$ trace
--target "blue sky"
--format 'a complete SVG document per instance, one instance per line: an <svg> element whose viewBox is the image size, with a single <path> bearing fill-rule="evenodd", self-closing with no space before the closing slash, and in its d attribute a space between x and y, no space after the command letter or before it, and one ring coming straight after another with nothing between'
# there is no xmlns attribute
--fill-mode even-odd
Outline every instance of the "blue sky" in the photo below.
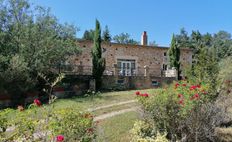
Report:
<svg viewBox="0 0 232 142"><path fill-rule="evenodd" d="M112 35L120 34L122 32L127 32L136 40L140 41L141 33L147 30L149 41L156 41L156 44L168 46L170 43L171 37L173 33L178 33L183 26L190 34L192 30L198 30L202 33L215 33L220 30L224 30L232 33L232 0L31 0L32 3L51 8L52 12L62 23L67 22L73 24L81 29L76 36L81 37L86 29L94 28L96 17L101 23L102 29L107 24Z"/></svg>

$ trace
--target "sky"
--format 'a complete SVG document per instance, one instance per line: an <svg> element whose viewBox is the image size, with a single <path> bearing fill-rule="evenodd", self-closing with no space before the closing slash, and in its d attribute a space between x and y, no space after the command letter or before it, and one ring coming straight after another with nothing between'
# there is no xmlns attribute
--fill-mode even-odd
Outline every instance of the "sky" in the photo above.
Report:
<svg viewBox="0 0 232 142"><path fill-rule="evenodd" d="M81 38L86 29L95 29L95 18L100 21L102 29L107 25L109 28L111 35L116 35L125 32L130 34L131 38L140 41L142 32L147 31L149 42L155 41L158 45L165 46L169 46L171 40L172 34L178 34L181 28L184 28L190 35L192 30L198 30L202 33L216 33L220 30L223 30L232 33L232 0L30 0L33 4L51 8L51 12L58 18L61 23L68 23L73 24L81 30L77 33L77 37Z"/></svg>

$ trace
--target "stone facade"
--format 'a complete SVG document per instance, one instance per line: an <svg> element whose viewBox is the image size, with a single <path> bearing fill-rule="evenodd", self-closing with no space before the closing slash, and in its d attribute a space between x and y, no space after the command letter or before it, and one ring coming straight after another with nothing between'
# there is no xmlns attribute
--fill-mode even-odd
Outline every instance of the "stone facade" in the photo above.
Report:
<svg viewBox="0 0 232 142"><path fill-rule="evenodd" d="M134 71L133 69L135 75L144 75L161 76L161 72L166 69L168 64L167 53L169 47L152 46L138 45L123 44L113 43L102 43L102 54L103 56L106 60L106 67L105 74L114 75L118 74L116 73L118 69L119 63L118 65L119 60L125 61L130 60L128 61L133 61ZM79 40L77 43L81 50L82 51L80 55L71 57L69 63L72 65L87 67L91 68L92 65L91 50L93 46L93 41L83 40ZM189 49L181 49L181 66L182 68L186 66L187 65L191 65L192 61L192 51ZM75 69L76 71L79 69Z"/></svg>

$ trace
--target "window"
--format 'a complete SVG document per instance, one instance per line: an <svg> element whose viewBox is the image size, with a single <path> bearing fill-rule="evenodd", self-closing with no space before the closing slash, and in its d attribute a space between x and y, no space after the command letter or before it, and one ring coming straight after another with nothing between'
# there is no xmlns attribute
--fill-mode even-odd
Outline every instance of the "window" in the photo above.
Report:
<svg viewBox="0 0 232 142"><path fill-rule="evenodd" d="M163 64L163 70L167 70L167 65L165 64Z"/></svg>
<svg viewBox="0 0 232 142"><path fill-rule="evenodd" d="M158 81L154 80L152 80L152 86L158 86L159 85Z"/></svg>
<svg viewBox="0 0 232 142"><path fill-rule="evenodd" d="M167 54L168 53L164 52L164 56L167 56Z"/></svg>
<svg viewBox="0 0 232 142"><path fill-rule="evenodd" d="M117 61L117 65L119 73L119 75L126 76L131 76L135 74L135 60L128 60L122 59L118 59Z"/></svg>

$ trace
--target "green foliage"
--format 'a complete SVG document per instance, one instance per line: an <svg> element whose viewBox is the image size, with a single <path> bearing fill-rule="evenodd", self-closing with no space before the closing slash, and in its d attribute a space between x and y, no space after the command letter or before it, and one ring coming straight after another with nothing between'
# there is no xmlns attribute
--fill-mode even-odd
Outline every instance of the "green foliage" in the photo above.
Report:
<svg viewBox="0 0 232 142"><path fill-rule="evenodd" d="M94 38L95 31L91 29L90 30L86 30L83 35L82 39L87 40L92 40L93 42Z"/></svg>
<svg viewBox="0 0 232 142"><path fill-rule="evenodd" d="M74 109L70 108L64 108L66 109L62 109L54 111L53 111L51 115L53 116L49 124L49 129L54 137L60 134L64 135L66 141L78 141L89 142L93 140L95 136L94 134L93 121L91 114L87 114L81 113L78 111Z"/></svg>
<svg viewBox="0 0 232 142"><path fill-rule="evenodd" d="M34 89L38 82L38 73L42 73L47 74L49 71L54 73L52 69L68 58L69 56L74 54L79 51L76 45L75 40L75 36L77 29L72 25L64 24L60 24L55 16L51 14L49 9L44 8L36 6L31 7L29 2L26 0L2 0L0 3L1 6L0 11L0 62L1 71L0 74L1 86L1 90L8 91L8 93L14 96L18 96L22 98L22 94L31 89ZM11 89L8 88L15 88Z"/></svg>
<svg viewBox="0 0 232 142"><path fill-rule="evenodd" d="M135 39L131 39L129 34L127 33L122 33L118 35L115 35L113 38L113 39L116 43L127 44L136 44L134 45L139 44L139 42L134 40Z"/></svg>
<svg viewBox="0 0 232 142"><path fill-rule="evenodd" d="M192 31L191 35L189 37L188 34L183 27L180 31L180 34L175 35L177 41L180 48L189 48L193 49L194 54L193 55L194 59L195 59L194 55L199 53L198 52L201 47L214 48L216 49L216 56L217 60L220 60L227 57L232 55L232 43L231 34L225 31L219 31L218 33L212 34L208 33L204 34L202 34L198 31Z"/></svg>
<svg viewBox="0 0 232 142"><path fill-rule="evenodd" d="M193 67L192 68L192 74L195 78L197 80L200 82L204 82L203 81L210 84L211 88L210 90L216 92L216 90L215 90L218 83L217 82L217 77L219 69L218 67L218 63L214 55L214 53L207 48L201 48L196 56L197 59Z"/></svg>
<svg viewBox="0 0 232 142"><path fill-rule="evenodd" d="M2 141L1 137L2 138L4 134L4 133L8 127L9 126L8 119L8 115L13 112L13 109L3 109L5 110L1 110L0 113L0 140Z"/></svg>
<svg viewBox="0 0 232 142"><path fill-rule="evenodd" d="M223 95L222 96L231 94L232 92L232 64L232 57L227 57L226 59L222 60L219 64L220 69L219 74L217 79L218 81L217 91L219 92L219 95Z"/></svg>
<svg viewBox="0 0 232 142"><path fill-rule="evenodd" d="M169 142L167 138L166 137L167 133L161 134L159 132L156 134L152 134L153 131L151 130L153 129L149 123L148 122L140 121L136 121L132 130L131 129L132 138L132 142Z"/></svg>
<svg viewBox="0 0 232 142"><path fill-rule="evenodd" d="M200 85L192 85L188 82L184 81L183 82L179 82L167 88L163 89L159 92L153 95L149 95L149 97L138 96L138 100L142 105L145 112L145 120L150 124L148 125L152 127L151 131L145 136L149 136L154 134L167 132L168 139L173 140L179 140L185 137L181 134L185 134L191 131L197 132L189 128L188 126L190 122L197 125L193 127L195 128L197 127L202 128L197 124L201 121L206 123L202 117L201 108L204 104L211 102L211 98L212 94L208 93L209 86L203 83ZM201 117L190 120L190 115L194 112L199 112Z"/></svg>
<svg viewBox="0 0 232 142"><path fill-rule="evenodd" d="M93 67L92 74L96 82L96 89L100 89L101 85L102 78L101 80L101 78L105 69L105 60L106 59L102 58L101 39L101 31L100 24L98 20L96 20L96 26L94 40L94 46L92 50L92 61Z"/></svg>
<svg viewBox="0 0 232 142"><path fill-rule="evenodd" d="M189 48L191 45L189 40L190 38L188 35L188 34L183 27L182 29L181 27L180 34L179 35L175 35L176 40L179 46L179 47L184 48Z"/></svg>
<svg viewBox="0 0 232 142"><path fill-rule="evenodd" d="M169 50L168 51L170 66L171 67L175 67L176 71L177 69L178 76L177 76L179 80L180 74L180 49L178 44L177 43L175 36L173 35L172 37L171 46Z"/></svg>
<svg viewBox="0 0 232 142"><path fill-rule="evenodd" d="M0 132L0 140L3 141L55 141L57 135L63 135L66 141L79 141L88 142L92 141L95 137L95 128L94 128L92 115L88 113L82 112L78 109L70 108L58 109L54 110L51 108L43 106L39 107L32 103L27 110L20 109L19 111L8 110L10 109L2 110L0 112L1 123ZM14 118L8 119L11 115L10 113L14 114ZM11 127L11 131L5 131L5 129Z"/></svg>
<svg viewBox="0 0 232 142"><path fill-rule="evenodd" d="M13 140L21 141L25 140L29 141L35 139L35 136L33 135L36 131L37 125L38 127L41 123L39 122L41 122L38 116L34 115L37 113L38 113L36 109L30 109L26 111L21 113L16 113L15 119L10 119L9 122L10 126L14 129L13 132L9 132L11 133L7 138L6 136L6 140L8 140L15 141ZM45 129L39 129L42 130L47 130ZM43 113L42 115L44 115ZM6 135L7 137L7 134Z"/></svg>
<svg viewBox="0 0 232 142"><path fill-rule="evenodd" d="M110 32L108 26L105 26L105 31L104 29L102 37L103 41L108 42L112 41L111 40L111 37Z"/></svg>

